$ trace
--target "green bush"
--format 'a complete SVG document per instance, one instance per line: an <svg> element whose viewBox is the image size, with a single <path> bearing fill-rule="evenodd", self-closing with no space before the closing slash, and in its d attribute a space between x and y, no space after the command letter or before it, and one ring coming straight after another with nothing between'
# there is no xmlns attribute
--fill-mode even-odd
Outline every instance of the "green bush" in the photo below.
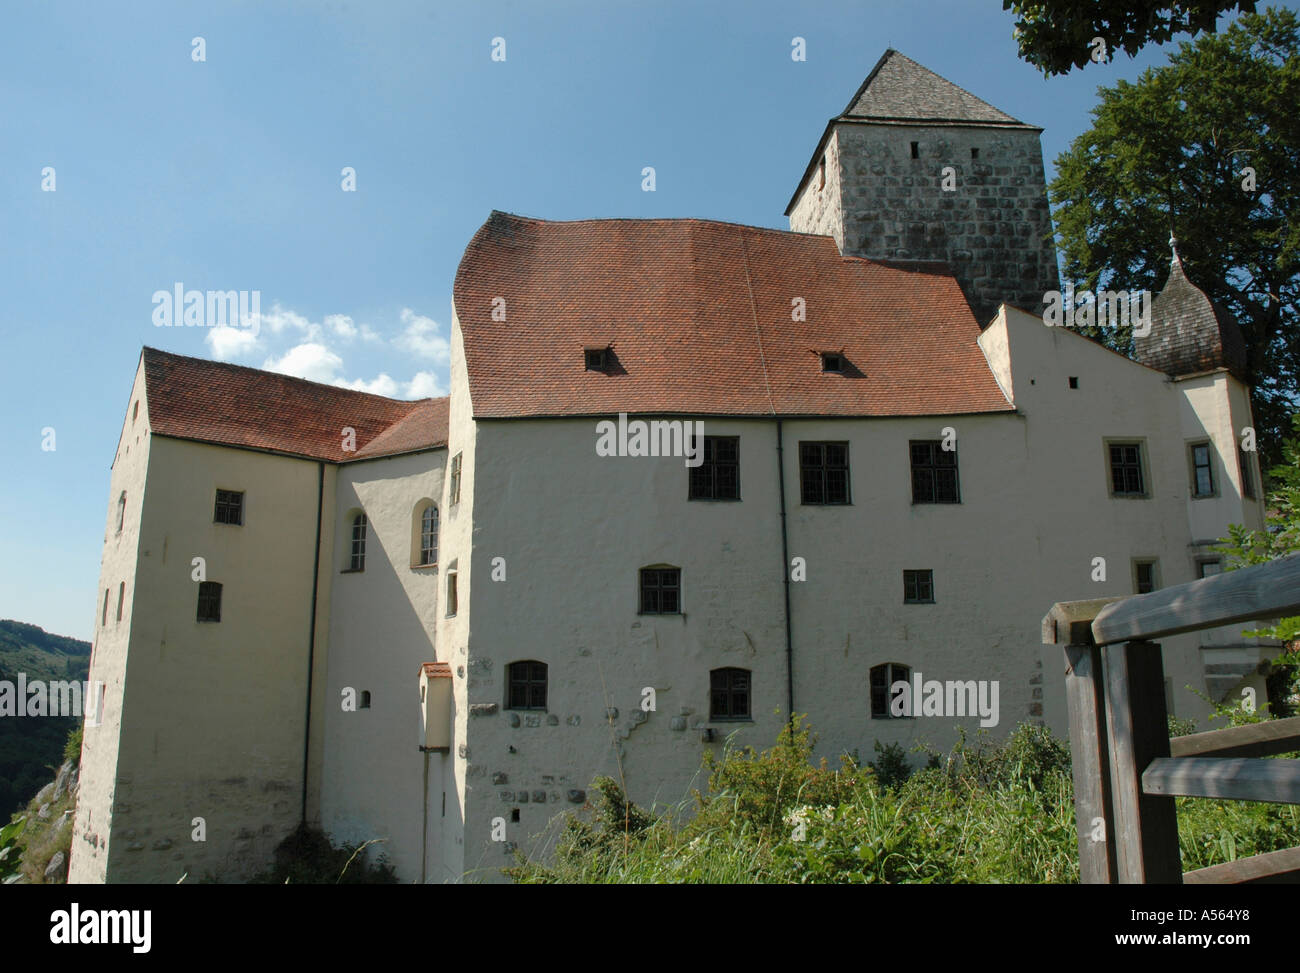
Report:
<svg viewBox="0 0 1300 973"><path fill-rule="evenodd" d="M768 751L726 749L720 760L706 755L710 792L697 795L693 818L686 806L655 818L630 804L614 781L602 779L595 784L600 800L586 813L565 815L553 862L543 863L516 852L516 866L506 870L516 881L534 883L1075 883L1080 878L1069 748L1044 728L1022 724L1007 740L993 744L982 733L973 746L962 735L946 754L928 750L928 766L901 780L887 778L902 756L901 748L877 746L879 774L859 768L850 758L836 771L811 763L812 736L798 719ZM1179 822L1184 871L1261 852L1300 845L1300 811L1290 806L1179 799Z"/></svg>

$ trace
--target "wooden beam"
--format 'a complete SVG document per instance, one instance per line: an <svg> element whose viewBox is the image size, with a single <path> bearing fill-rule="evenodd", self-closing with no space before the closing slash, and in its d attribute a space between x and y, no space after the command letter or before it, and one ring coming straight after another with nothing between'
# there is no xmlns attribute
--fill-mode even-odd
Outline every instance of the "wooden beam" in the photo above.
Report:
<svg viewBox="0 0 1300 973"><path fill-rule="evenodd" d="M1149 640L1174 634L1250 620L1261 621L1300 614L1300 556L1293 556L1216 575L1142 595L1126 598L1100 609L1091 626L1096 644L1105 645L1141 639Z"/></svg>
<svg viewBox="0 0 1300 973"><path fill-rule="evenodd" d="M1169 740L1165 704L1161 653L1159 645L1141 641L1105 647L1101 651L1105 677L1107 727L1115 827L1109 838L1115 842L1119 881L1128 884L1164 883L1181 884L1182 875L1174 799L1145 792L1142 781L1143 770L1158 758L1169 758Z"/></svg>
<svg viewBox="0 0 1300 973"><path fill-rule="evenodd" d="M1291 884L1300 883L1300 846L1257 855L1188 872L1183 875L1185 884Z"/></svg>
<svg viewBox="0 0 1300 973"><path fill-rule="evenodd" d="M1261 757L1300 750L1300 716L1285 719L1267 720L1261 722L1173 738L1170 742L1171 757Z"/></svg>
<svg viewBox="0 0 1300 973"><path fill-rule="evenodd" d="M1065 667L1065 689L1069 722L1081 882L1085 884L1115 884L1118 876L1115 843L1112 837L1115 827L1111 795L1101 650L1092 645L1068 645L1064 647Z"/></svg>
<svg viewBox="0 0 1300 973"><path fill-rule="evenodd" d="M1149 795L1201 797L1292 804L1300 804L1300 760L1248 758L1166 757L1151 761L1142 775L1142 790Z"/></svg>
<svg viewBox="0 0 1300 973"><path fill-rule="evenodd" d="M1122 600L1118 597L1104 598L1056 603L1042 621L1042 644L1092 644L1091 626L1099 611L1108 604Z"/></svg>

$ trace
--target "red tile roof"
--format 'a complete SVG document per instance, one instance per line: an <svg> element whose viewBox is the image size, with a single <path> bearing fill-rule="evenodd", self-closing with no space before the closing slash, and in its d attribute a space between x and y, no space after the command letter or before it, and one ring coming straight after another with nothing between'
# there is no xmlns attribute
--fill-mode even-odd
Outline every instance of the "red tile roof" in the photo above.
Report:
<svg viewBox="0 0 1300 973"><path fill-rule="evenodd" d="M247 367L176 355L147 347L143 350L150 429L159 434L218 444L245 447L338 463L446 445L448 399L401 401ZM356 451L343 451L344 427L356 429Z"/></svg>
<svg viewBox="0 0 1300 973"><path fill-rule="evenodd" d="M840 255L833 238L693 219L551 222L494 212L469 243L455 280L454 300L462 336L475 418L653 413L661 414L878 416L960 414L1012 410L977 343L980 330L953 276L934 265L905 266ZM605 372L584 370L583 348L611 344L612 360ZM842 351L849 364L845 374L822 373L818 351ZM506 321L492 321L493 298L505 298ZM807 321L792 321L792 300L806 301Z"/></svg>

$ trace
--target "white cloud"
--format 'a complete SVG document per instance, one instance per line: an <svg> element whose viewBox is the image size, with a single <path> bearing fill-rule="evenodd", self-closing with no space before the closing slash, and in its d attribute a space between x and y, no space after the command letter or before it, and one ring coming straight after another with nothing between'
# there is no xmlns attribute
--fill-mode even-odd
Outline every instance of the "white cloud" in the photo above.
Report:
<svg viewBox="0 0 1300 973"><path fill-rule="evenodd" d="M356 337L358 330L350 316L341 314L334 314L324 316L324 325L335 335L346 340L350 340Z"/></svg>
<svg viewBox="0 0 1300 973"><path fill-rule="evenodd" d="M399 386L397 382L386 373L381 373L378 377L370 381L359 379L348 381L339 379L331 383L337 386L391 398L397 397Z"/></svg>
<svg viewBox="0 0 1300 973"><path fill-rule="evenodd" d="M205 341L214 357L220 361L227 361L246 356L257 350L259 345L258 337L251 329L230 327L209 328L205 337Z"/></svg>
<svg viewBox="0 0 1300 973"><path fill-rule="evenodd" d="M442 329L433 319L417 314L409 308L403 308L399 315L406 330L393 342L397 347L422 358L426 358L438 364L448 364L450 356L450 347L447 339L437 333Z"/></svg>
<svg viewBox="0 0 1300 973"><path fill-rule="evenodd" d="M382 335L375 331L367 324L363 323L360 327L360 332L361 336L364 341L382 341Z"/></svg>
<svg viewBox="0 0 1300 973"><path fill-rule="evenodd" d="M441 397L448 394L446 389L442 387L434 373L427 371L422 371L417 373L407 387L405 398L415 399Z"/></svg>
<svg viewBox="0 0 1300 973"><path fill-rule="evenodd" d="M314 342L305 342L292 348L279 359L268 358L262 367L267 370L323 383L335 383L337 374L343 363L341 357L322 344Z"/></svg>
<svg viewBox="0 0 1300 973"><path fill-rule="evenodd" d="M299 332L309 340L313 341L320 338L322 331L321 325L310 321L302 315L290 310L282 308L277 301L273 306L270 312L263 312L261 316L261 325L275 334L280 334L287 329L293 329Z"/></svg>

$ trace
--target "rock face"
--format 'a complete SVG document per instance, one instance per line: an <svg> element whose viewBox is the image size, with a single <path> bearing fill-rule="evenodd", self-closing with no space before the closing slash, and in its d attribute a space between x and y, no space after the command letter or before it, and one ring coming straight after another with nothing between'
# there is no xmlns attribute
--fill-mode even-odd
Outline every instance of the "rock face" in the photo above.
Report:
<svg viewBox="0 0 1300 973"><path fill-rule="evenodd" d="M62 852L57 852L50 860L44 872L44 878L46 883L55 883L60 884L66 882L66 855Z"/></svg>

